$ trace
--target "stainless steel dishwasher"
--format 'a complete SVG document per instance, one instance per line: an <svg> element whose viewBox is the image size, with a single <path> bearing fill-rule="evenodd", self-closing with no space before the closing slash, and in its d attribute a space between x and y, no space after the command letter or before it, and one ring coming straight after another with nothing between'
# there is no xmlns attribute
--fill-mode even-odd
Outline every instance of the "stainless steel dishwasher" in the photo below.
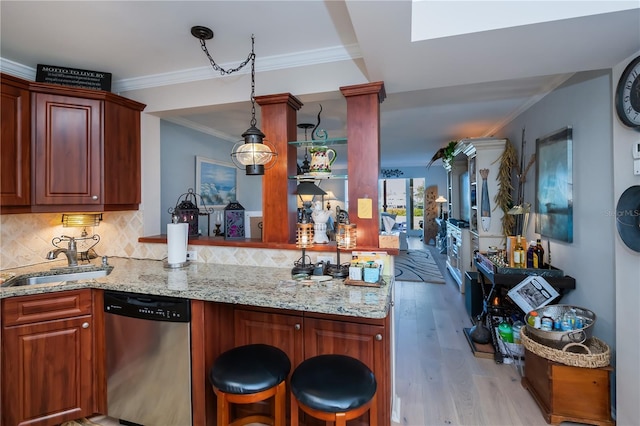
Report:
<svg viewBox="0 0 640 426"><path fill-rule="evenodd" d="M167 426L188 426L192 424L190 344L190 301L185 299L120 292L105 291L104 298L107 373L108 416L117 419L124 425Z"/></svg>

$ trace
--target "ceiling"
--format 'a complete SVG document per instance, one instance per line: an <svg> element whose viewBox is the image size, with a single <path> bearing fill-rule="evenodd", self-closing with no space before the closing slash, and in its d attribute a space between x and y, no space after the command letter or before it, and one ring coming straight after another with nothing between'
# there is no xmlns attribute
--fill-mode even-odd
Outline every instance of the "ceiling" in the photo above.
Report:
<svg viewBox="0 0 640 426"><path fill-rule="evenodd" d="M249 80L216 74L189 29L196 24L212 28L216 36L206 44L216 62L227 69L237 66L251 51L251 33L255 35L256 67L256 95L290 92L305 104L298 113L298 122L316 123L320 103L323 107L321 126L333 137L346 136L346 103L338 87L383 80L387 96L381 106L381 166L388 168L425 166L436 151L450 140L494 135L497 130L577 72L611 68L640 49L640 3L636 1L404 1L345 1L341 0L255 1L0 1L0 70L34 80L36 64L43 64L109 72L113 75L113 91L128 95L147 89L226 79L229 90L238 93L223 100L212 94L206 104L150 111L163 117L234 141L250 126Z"/></svg>

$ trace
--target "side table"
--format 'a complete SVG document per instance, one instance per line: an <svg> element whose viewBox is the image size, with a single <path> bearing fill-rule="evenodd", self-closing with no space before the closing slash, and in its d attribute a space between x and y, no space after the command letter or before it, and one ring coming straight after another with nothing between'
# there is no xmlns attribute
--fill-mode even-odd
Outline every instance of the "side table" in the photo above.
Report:
<svg viewBox="0 0 640 426"><path fill-rule="evenodd" d="M557 424L566 421L596 425L615 425L611 417L610 380L610 374L613 370L611 366L599 368L584 368L565 365L543 358L532 352L525 350L525 374L521 381L522 386L529 391L541 410L548 424Z"/></svg>

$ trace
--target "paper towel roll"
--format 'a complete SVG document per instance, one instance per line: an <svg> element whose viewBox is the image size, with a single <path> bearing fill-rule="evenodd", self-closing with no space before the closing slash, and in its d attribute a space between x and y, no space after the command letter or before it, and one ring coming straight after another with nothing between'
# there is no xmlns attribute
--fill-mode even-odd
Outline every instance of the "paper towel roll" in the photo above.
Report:
<svg viewBox="0 0 640 426"><path fill-rule="evenodd" d="M186 262L188 238L188 223L172 223L167 225L168 264L171 265L180 264Z"/></svg>

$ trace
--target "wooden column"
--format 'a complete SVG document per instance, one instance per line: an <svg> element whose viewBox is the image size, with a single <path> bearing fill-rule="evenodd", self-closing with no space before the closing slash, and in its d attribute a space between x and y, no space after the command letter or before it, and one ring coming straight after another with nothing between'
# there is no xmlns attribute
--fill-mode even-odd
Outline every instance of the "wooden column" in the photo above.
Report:
<svg viewBox="0 0 640 426"><path fill-rule="evenodd" d="M347 136L349 216L351 223L357 224L357 246L362 247L378 247L378 237L380 229L380 221L378 203L378 180L380 165L380 110L379 105L386 96L383 82L375 82L366 84L341 87L340 90L347 102ZM358 199L371 199L372 210L370 218L362 218L358 216Z"/></svg>
<svg viewBox="0 0 640 426"><path fill-rule="evenodd" d="M292 242L295 235L296 217L296 180L287 177L297 175L296 147L287 143L297 139L297 129L296 114L303 104L299 100L289 93L255 97L256 101L261 108L261 129L266 136L266 141L272 145L278 154L277 163L270 169L265 171L263 178L263 198L262 203L263 219L262 242L267 243L285 243Z"/></svg>

